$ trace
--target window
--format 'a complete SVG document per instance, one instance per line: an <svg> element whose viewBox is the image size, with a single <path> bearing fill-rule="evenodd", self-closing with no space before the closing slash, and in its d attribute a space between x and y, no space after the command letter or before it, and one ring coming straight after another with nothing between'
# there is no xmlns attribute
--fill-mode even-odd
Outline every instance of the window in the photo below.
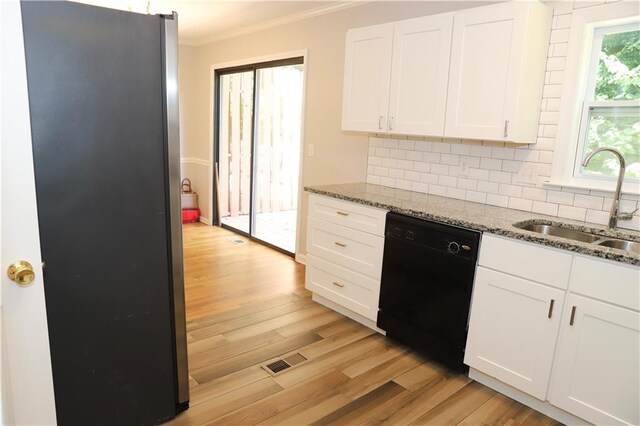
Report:
<svg viewBox="0 0 640 426"><path fill-rule="evenodd" d="M594 31L593 43L587 78L587 87L582 110L574 177L613 179L618 175L618 161L604 153L593 158L587 167L582 166L582 161L592 150L602 147L609 147L617 149L623 154L627 165L625 179L640 179L640 86L640 30L637 23L600 27Z"/></svg>
<svg viewBox="0 0 640 426"><path fill-rule="evenodd" d="M611 153L603 152L592 158L587 167L581 166L585 157L596 148L609 147L619 150L626 159L624 192L638 193L640 189L640 19L636 2L620 2L574 10L568 48L560 115L550 185L612 191L619 169L617 158Z"/></svg>

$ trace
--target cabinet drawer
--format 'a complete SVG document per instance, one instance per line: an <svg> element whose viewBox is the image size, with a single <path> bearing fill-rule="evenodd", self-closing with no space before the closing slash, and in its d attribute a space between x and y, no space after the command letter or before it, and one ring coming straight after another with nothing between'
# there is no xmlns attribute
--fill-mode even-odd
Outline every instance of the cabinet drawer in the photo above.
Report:
<svg viewBox="0 0 640 426"><path fill-rule="evenodd" d="M380 282L318 258L310 255L307 259L306 274L306 288L373 321L377 319Z"/></svg>
<svg viewBox="0 0 640 426"><path fill-rule="evenodd" d="M636 266L624 265L610 261L596 259L592 257L585 257L576 255L572 266L570 284L571 291L638 311L640 310L640 269Z"/></svg>
<svg viewBox="0 0 640 426"><path fill-rule="evenodd" d="M361 205L354 203L316 195L310 195L309 200L309 212L310 216L322 220L376 235L384 236L385 221L387 211Z"/></svg>
<svg viewBox="0 0 640 426"><path fill-rule="evenodd" d="M307 250L310 254L357 272L379 280L381 275L382 258L384 243L384 238L310 217L308 223Z"/></svg>
<svg viewBox="0 0 640 426"><path fill-rule="evenodd" d="M563 251L535 244L522 242L489 234L484 234L482 240L479 259L479 264L482 266L552 286L563 289L567 289L572 260L572 254Z"/></svg>

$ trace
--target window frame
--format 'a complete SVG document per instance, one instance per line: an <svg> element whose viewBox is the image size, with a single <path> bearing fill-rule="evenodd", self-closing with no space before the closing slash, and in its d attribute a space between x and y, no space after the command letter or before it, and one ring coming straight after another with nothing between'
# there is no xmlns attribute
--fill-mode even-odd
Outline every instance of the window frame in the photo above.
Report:
<svg viewBox="0 0 640 426"><path fill-rule="evenodd" d="M602 191L613 191L615 186L615 178L580 174L581 157L584 151L585 137L588 129L590 108L640 106L640 101L596 101L594 95L600 51L604 34L610 32L611 27L617 27L623 32L623 27L633 28L640 19L640 12L635 2L622 1L622 2L578 9L573 11L571 28L566 61L565 80L561 98L561 105L550 181L546 185ZM625 179L622 192L640 195L640 179ZM577 77L571 80L567 77Z"/></svg>

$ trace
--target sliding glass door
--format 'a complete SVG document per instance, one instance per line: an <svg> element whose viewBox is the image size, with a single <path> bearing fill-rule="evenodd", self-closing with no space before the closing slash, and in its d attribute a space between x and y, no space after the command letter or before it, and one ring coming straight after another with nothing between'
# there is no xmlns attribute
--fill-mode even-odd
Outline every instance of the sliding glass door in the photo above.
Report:
<svg viewBox="0 0 640 426"><path fill-rule="evenodd" d="M228 227L290 253L295 253L297 212L304 67L300 57L290 60L261 64L221 71L217 74L218 99L216 139L218 168L217 197L219 219L223 226Z"/></svg>

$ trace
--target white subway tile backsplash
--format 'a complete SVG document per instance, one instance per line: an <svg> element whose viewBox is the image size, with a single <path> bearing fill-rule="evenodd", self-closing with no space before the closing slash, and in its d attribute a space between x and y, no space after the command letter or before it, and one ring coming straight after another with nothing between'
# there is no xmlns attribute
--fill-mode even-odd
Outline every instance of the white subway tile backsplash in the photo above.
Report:
<svg viewBox="0 0 640 426"><path fill-rule="evenodd" d="M476 190L478 184L477 180L472 179L458 178L457 180L457 184L458 188L470 190Z"/></svg>
<svg viewBox="0 0 640 426"><path fill-rule="evenodd" d="M450 153L451 145L448 143L443 142L441 143L436 143L432 144L432 151L438 153Z"/></svg>
<svg viewBox="0 0 640 426"><path fill-rule="evenodd" d="M413 163L414 167L413 167L415 171L423 172L429 172L430 170L430 164L425 162L420 162L416 161L414 162Z"/></svg>
<svg viewBox="0 0 640 426"><path fill-rule="evenodd" d="M522 197L528 199L530 199L536 201L545 201L547 196L547 190L536 188L534 188L524 187L522 193Z"/></svg>
<svg viewBox="0 0 640 426"><path fill-rule="evenodd" d="M538 183L549 179L560 113L569 36L572 19L573 0L552 2L554 10L553 24L545 74L537 143L525 146L493 141L446 139L439 137L416 137L397 135L372 134L369 138L367 172L367 182L392 187L522 210L542 214L592 222L606 225L612 200L612 192L582 190L570 188L547 189L538 184L521 182L518 174L525 163L534 167ZM624 194L621 211L633 211L639 204L639 196ZM640 225L640 213L636 213L632 221L620 222L619 227L637 229ZM576 1L576 7L583 7L584 3Z"/></svg>
<svg viewBox="0 0 640 426"><path fill-rule="evenodd" d="M450 176L444 176L440 175L438 180L438 184L442 186L453 187L455 187L457 183L457 178Z"/></svg>
<svg viewBox="0 0 640 426"><path fill-rule="evenodd" d="M389 168L397 168L398 161L397 159L387 158L383 158L382 163L383 166Z"/></svg>
<svg viewBox="0 0 640 426"><path fill-rule="evenodd" d="M430 171L432 174L443 175L448 175L448 167L447 165L439 164L432 164L431 167Z"/></svg>
<svg viewBox="0 0 640 426"><path fill-rule="evenodd" d="M414 150L415 145L415 141L406 139L408 140L399 140L398 142L398 146L400 149L409 150Z"/></svg>
<svg viewBox="0 0 640 426"><path fill-rule="evenodd" d="M502 195L506 195L512 197L521 197L523 188L520 186L513 185L507 184L499 184L498 194Z"/></svg>
<svg viewBox="0 0 640 426"><path fill-rule="evenodd" d="M602 210L604 199L603 197L589 196L591 195L575 194L574 201L573 205L577 207L584 207L589 209L593 209Z"/></svg>
<svg viewBox="0 0 640 426"><path fill-rule="evenodd" d="M488 181L489 179L489 170L474 168L470 168L469 171L469 178L481 181Z"/></svg>
<svg viewBox="0 0 640 426"><path fill-rule="evenodd" d="M429 185L429 194L441 196L446 196L446 194L447 188L443 186L437 185Z"/></svg>
<svg viewBox="0 0 640 426"><path fill-rule="evenodd" d="M423 159L423 152L419 151L418 151L408 150L410 151L406 151L406 159L409 160L418 161L422 161Z"/></svg>
<svg viewBox="0 0 640 426"><path fill-rule="evenodd" d="M464 200L466 196L466 191L462 189L455 188L449 187L447 190L446 196L452 198Z"/></svg>
<svg viewBox="0 0 640 426"><path fill-rule="evenodd" d="M405 179L411 181L415 182L419 182L421 178L421 174L420 172L412 171L405 171L404 176Z"/></svg>
<svg viewBox="0 0 640 426"><path fill-rule="evenodd" d="M491 170L489 176L489 180L493 182L504 183L511 183L512 179L512 175L511 173L499 171Z"/></svg>
<svg viewBox="0 0 640 426"><path fill-rule="evenodd" d="M508 207L513 209L527 211L531 211L533 202L532 200L524 199L520 198L510 197L508 203Z"/></svg>
<svg viewBox="0 0 640 426"><path fill-rule="evenodd" d="M566 218L580 221L584 221L586 216L586 209L582 208L564 205L559 205L558 216Z"/></svg>
<svg viewBox="0 0 640 426"><path fill-rule="evenodd" d="M574 194L560 191L550 190L547 192L547 196L546 201L552 203L567 205L572 205L574 198Z"/></svg>
<svg viewBox="0 0 640 426"><path fill-rule="evenodd" d="M563 29L556 29L552 30L550 39L550 43L552 44L557 43L568 42L569 38L570 30L569 28L565 28Z"/></svg>
<svg viewBox="0 0 640 426"><path fill-rule="evenodd" d="M466 193L466 200L468 201L485 204L487 195L486 193L474 191L467 190Z"/></svg>
<svg viewBox="0 0 640 426"><path fill-rule="evenodd" d="M398 169L389 169L389 171L388 176L394 178L399 179L403 179L404 177L404 170Z"/></svg>
<svg viewBox="0 0 640 426"><path fill-rule="evenodd" d="M405 160L398 160L397 163L397 168L404 170L414 170L414 163L413 161Z"/></svg>
<svg viewBox="0 0 640 426"><path fill-rule="evenodd" d="M412 184L411 190L417 192L424 193L428 193L428 184L420 182L415 182L415 180Z"/></svg>
<svg viewBox="0 0 640 426"><path fill-rule="evenodd" d="M492 155L491 155L493 158L511 160L514 158L515 153L515 149L511 148L502 148L494 147L496 148L492 148Z"/></svg>
<svg viewBox="0 0 640 426"><path fill-rule="evenodd" d="M481 158L480 163L480 168L482 169L493 170L501 170L502 168L502 160L498 159L488 158Z"/></svg>
<svg viewBox="0 0 640 426"><path fill-rule="evenodd" d="M533 201L532 212L542 214L553 216L557 216L558 210L558 204L549 203L540 201Z"/></svg>
<svg viewBox="0 0 640 426"><path fill-rule="evenodd" d="M452 165L458 165L459 163L459 157L458 155L448 154L441 154L441 156L440 160L441 164Z"/></svg>
<svg viewBox="0 0 640 426"><path fill-rule="evenodd" d="M499 195L495 194L487 194L486 204L497 206L500 207L508 207L508 201L510 199L506 196Z"/></svg>
<svg viewBox="0 0 640 426"><path fill-rule="evenodd" d="M499 184L494 182L482 181L478 181L477 188L478 191L497 194L499 189Z"/></svg>
<svg viewBox="0 0 640 426"><path fill-rule="evenodd" d="M421 182L423 183L432 184L437 184L439 176L437 174L423 173L421 178Z"/></svg>

